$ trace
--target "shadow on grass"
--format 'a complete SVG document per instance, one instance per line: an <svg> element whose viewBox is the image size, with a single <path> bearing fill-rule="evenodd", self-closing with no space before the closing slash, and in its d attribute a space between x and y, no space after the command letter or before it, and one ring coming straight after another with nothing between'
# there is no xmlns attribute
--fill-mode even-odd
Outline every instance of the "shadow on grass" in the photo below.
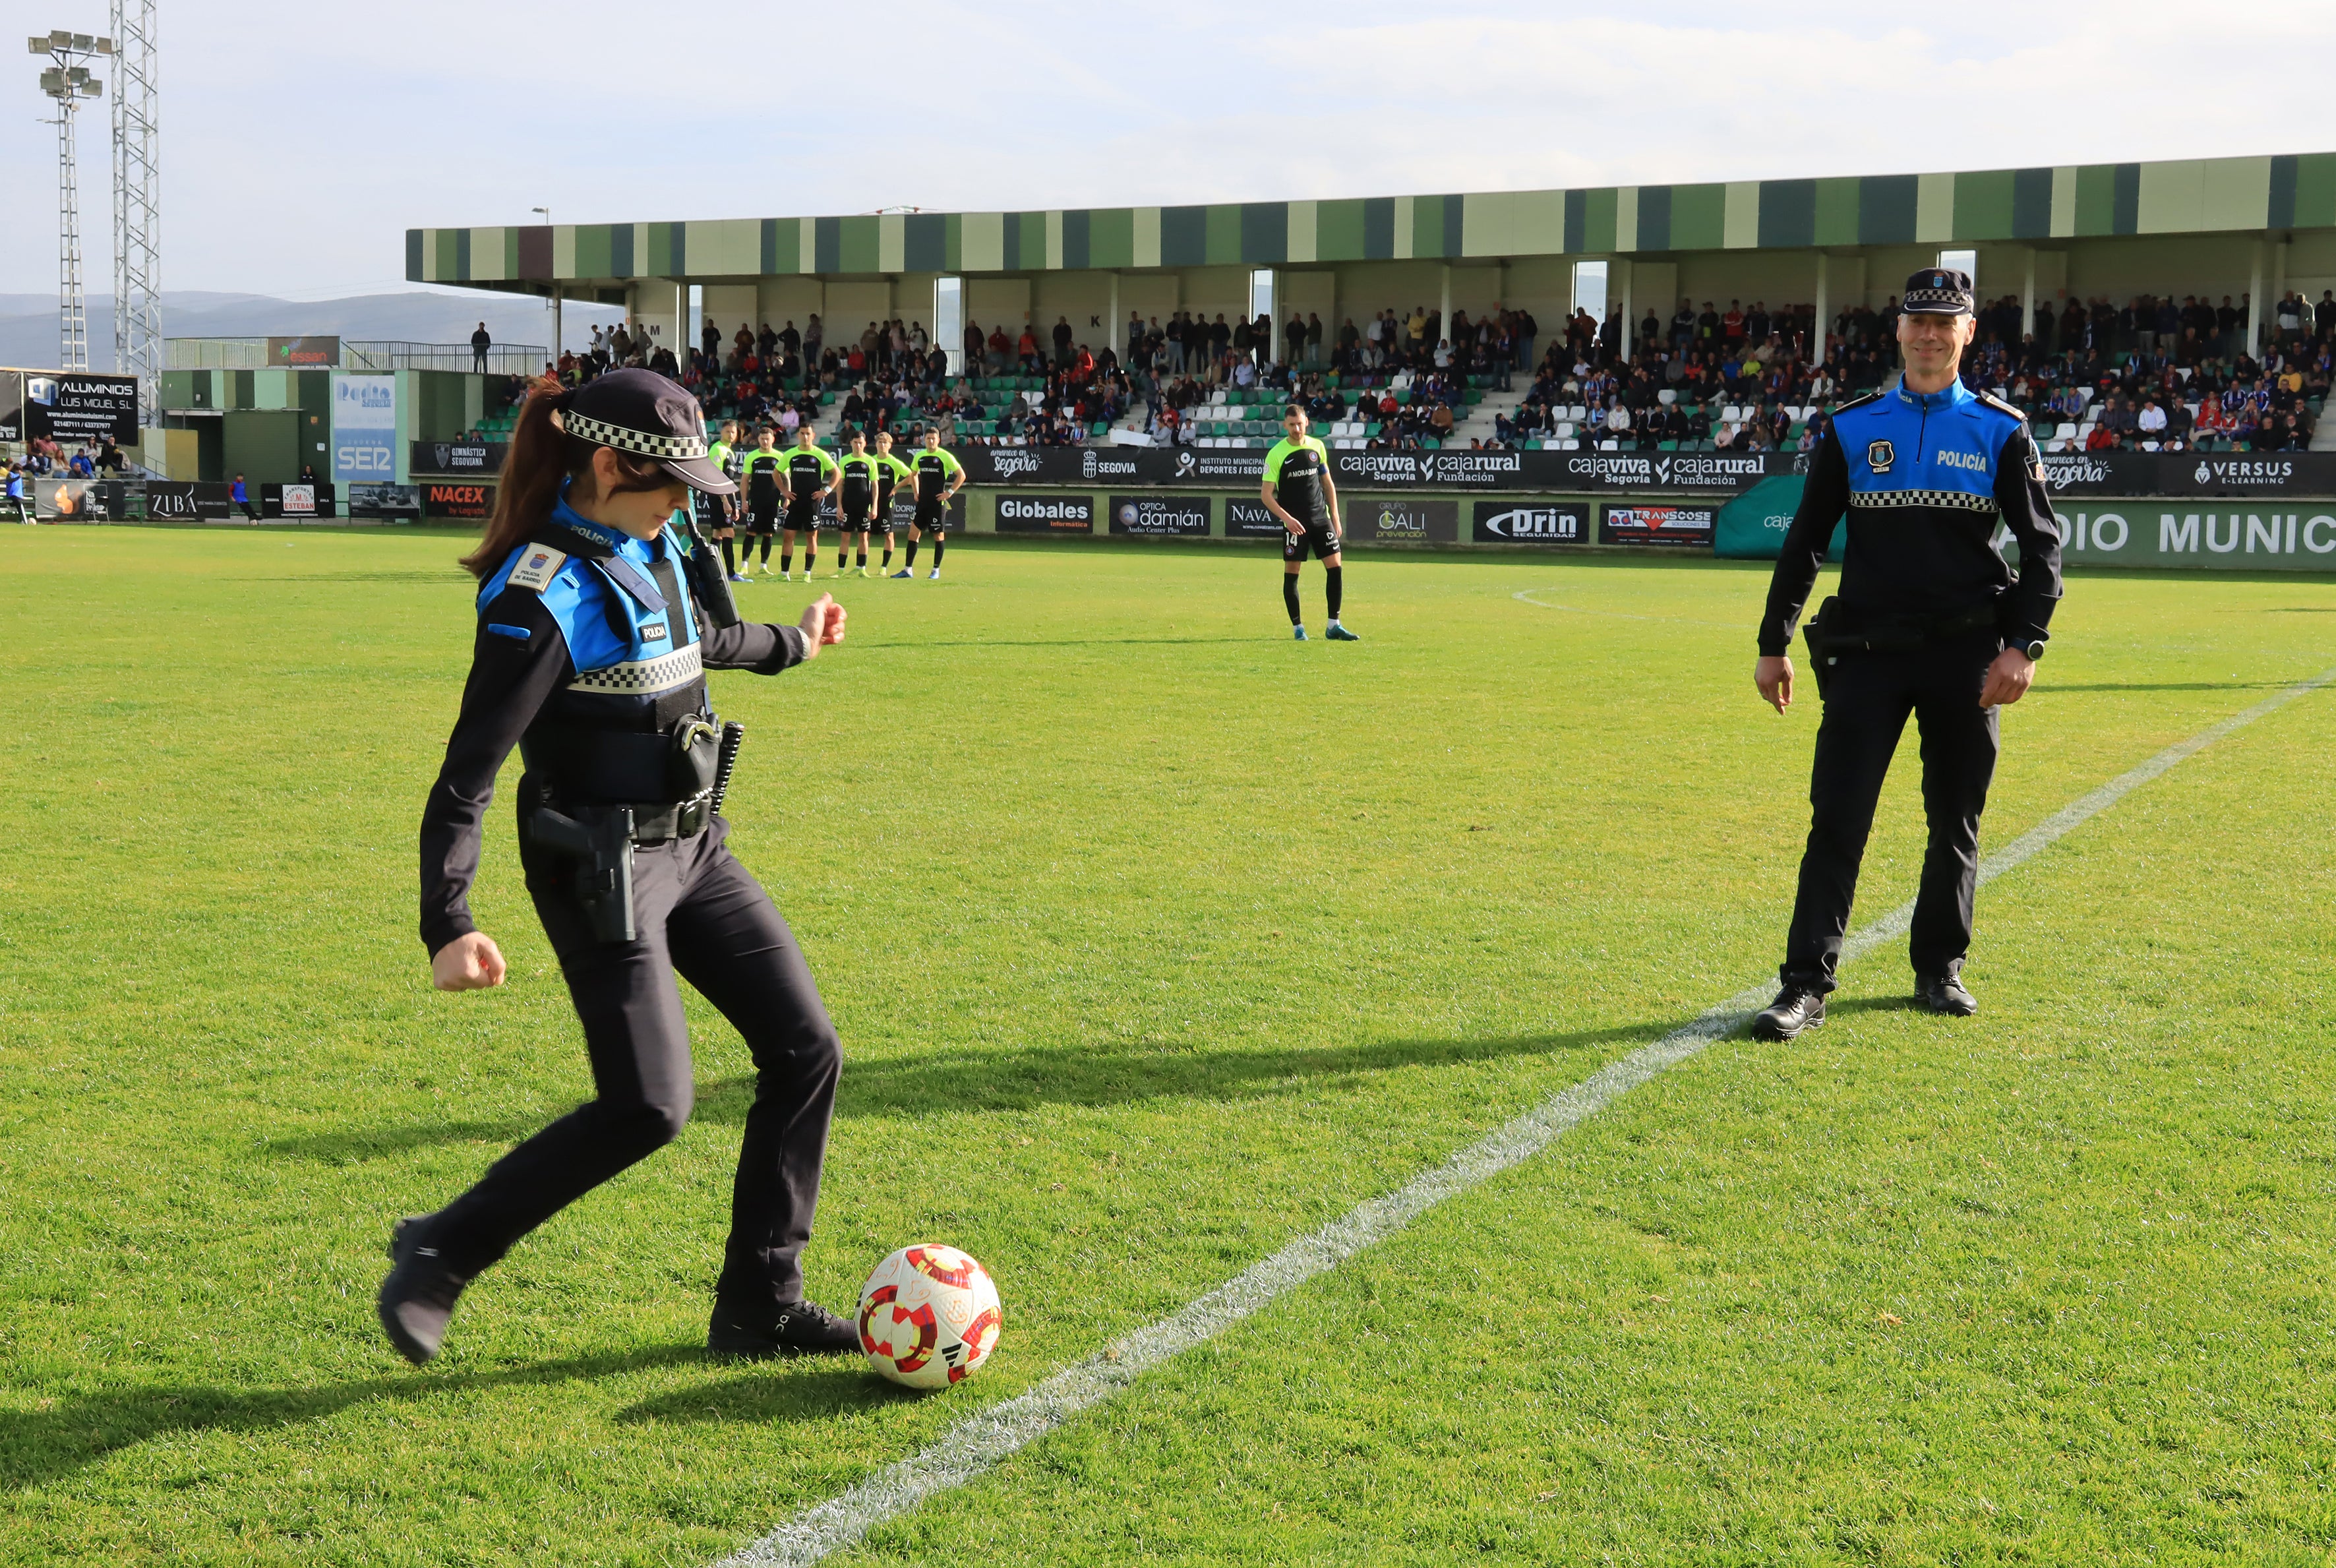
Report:
<svg viewBox="0 0 2336 1568"><path fill-rule="evenodd" d="M719 1383L678 1389L637 1403L617 1413L615 1419L622 1424L735 1422L764 1425L817 1418L855 1410L918 1400L930 1396L880 1380L855 1357L852 1361L813 1373L781 1375L768 1369L747 1373Z"/></svg>
<svg viewBox="0 0 2336 1568"><path fill-rule="evenodd" d="M543 1386L598 1378L703 1359L704 1348L696 1344L580 1357L502 1370L444 1375L402 1373L309 1388L239 1389L196 1386L160 1387L60 1398L52 1408L0 1412L0 1493L27 1490L103 1459L114 1452L161 1437L212 1432L258 1433L330 1417L352 1407L374 1401L423 1399L446 1394ZM747 1379L725 1379L707 1393L682 1389L628 1410L619 1419L639 1419L667 1403L681 1409L746 1409L762 1422L813 1420L885 1400L891 1392L855 1361L795 1364Z"/></svg>
<svg viewBox="0 0 2336 1568"><path fill-rule="evenodd" d="M923 1116L935 1111L1027 1110L1052 1103L1105 1107L1159 1097L1226 1101L1277 1096L1412 1066L1436 1067L1524 1056L1554 1055L1654 1037L1671 1023L1662 1023L1481 1040L1396 1040L1353 1047L1205 1052L1161 1047L1092 1047L963 1052L872 1061L846 1058L838 1097L837 1114L845 1116ZM492 1122L440 1122L277 1139L262 1146L268 1154L338 1164L386 1157L420 1148L465 1142L513 1144L546 1125L559 1111ZM755 1080L746 1075L700 1083L694 1115L718 1125L741 1125L753 1099Z"/></svg>

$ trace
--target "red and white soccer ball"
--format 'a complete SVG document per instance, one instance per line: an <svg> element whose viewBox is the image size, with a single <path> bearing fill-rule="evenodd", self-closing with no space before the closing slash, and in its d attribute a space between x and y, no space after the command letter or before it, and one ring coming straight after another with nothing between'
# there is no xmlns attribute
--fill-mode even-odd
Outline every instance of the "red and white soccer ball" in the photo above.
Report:
<svg viewBox="0 0 2336 1568"><path fill-rule="evenodd" d="M861 1347L872 1368L887 1379L915 1388L946 1388L968 1378L984 1364L996 1345L1003 1324L998 1290L987 1271L968 1254L946 1245L921 1243L895 1251L875 1268L861 1292L858 1322Z"/></svg>

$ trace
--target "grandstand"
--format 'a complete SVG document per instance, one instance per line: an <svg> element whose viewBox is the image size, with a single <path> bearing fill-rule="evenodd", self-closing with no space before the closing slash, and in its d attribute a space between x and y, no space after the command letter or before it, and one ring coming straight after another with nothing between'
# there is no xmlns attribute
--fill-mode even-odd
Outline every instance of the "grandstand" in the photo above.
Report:
<svg viewBox="0 0 2336 1568"><path fill-rule="evenodd" d="M409 230L410 279L625 306L642 362L662 352L716 415L793 413L832 441L851 426L940 424L958 444L1260 446L1271 441L1273 411L1294 396L1311 404L1327 440L1349 447L1762 451L1806 445L1831 404L1891 373L1891 297L1904 274L1952 254L1969 266L1988 305L1969 373L1976 385L2028 407L2050 451L2291 450L2314 443L2336 313L2336 154L1483 194L1004 213L928 213ZM570 375L612 361L579 355Z"/></svg>

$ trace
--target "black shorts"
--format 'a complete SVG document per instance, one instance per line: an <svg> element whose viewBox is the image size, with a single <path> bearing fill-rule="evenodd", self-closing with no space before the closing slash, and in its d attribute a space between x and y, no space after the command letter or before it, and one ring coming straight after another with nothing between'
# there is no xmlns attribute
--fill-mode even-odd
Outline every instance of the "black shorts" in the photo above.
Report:
<svg viewBox="0 0 2336 1568"><path fill-rule="evenodd" d="M814 531L820 526L818 497L814 494L807 497L799 497L787 506L784 524L787 531L799 532Z"/></svg>
<svg viewBox="0 0 2336 1568"><path fill-rule="evenodd" d="M1316 558L1324 560L1341 551L1342 541L1338 531L1326 525L1316 525L1308 529L1302 535L1290 532L1285 529L1283 534L1283 555L1285 562L1303 562L1310 550Z"/></svg>
<svg viewBox="0 0 2336 1568"><path fill-rule="evenodd" d="M944 533L947 524L948 511L946 504L938 499L918 501L912 525L922 532Z"/></svg>
<svg viewBox="0 0 2336 1568"><path fill-rule="evenodd" d="M748 532L769 533L778 529L780 504L776 500L750 503L742 521Z"/></svg>
<svg viewBox="0 0 2336 1568"><path fill-rule="evenodd" d="M838 508L838 525L843 531L850 532L867 531L871 527L868 505L864 504L855 506L846 503Z"/></svg>

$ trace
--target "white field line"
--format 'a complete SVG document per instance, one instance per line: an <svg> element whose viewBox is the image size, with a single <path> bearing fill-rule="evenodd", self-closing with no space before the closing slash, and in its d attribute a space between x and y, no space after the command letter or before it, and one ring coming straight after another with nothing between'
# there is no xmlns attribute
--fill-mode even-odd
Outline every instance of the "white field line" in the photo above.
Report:
<svg viewBox="0 0 2336 1568"><path fill-rule="evenodd" d="M1700 1053L1746 1023L1773 989L1763 981L1561 1092L1405 1184L1289 1244L1165 1320L1137 1329L1091 1358L1059 1371L1024 1393L963 1419L926 1449L805 1510L725 1561L718 1568L801 1568L861 1540L872 1526L913 1509L928 1497L962 1485L1081 1412L1109 1398L1145 1372L1206 1341L1356 1253L1399 1232L1426 1211L1525 1161L1627 1092ZM2231 733L2335 680L2334 668L2282 691L2173 746L2068 805L1982 861L1978 878L1982 884L2018 867L2088 819ZM1843 959L1856 959L1910 929L1911 901L1850 936Z"/></svg>
<svg viewBox="0 0 2336 1568"><path fill-rule="evenodd" d="M1550 589L1534 589L1513 592L1514 599L1543 608L1567 612L1649 622L1663 622L1742 631L1757 629L1747 623L1722 623L1686 618L1642 615L1619 611L1550 603L1532 596Z"/></svg>

